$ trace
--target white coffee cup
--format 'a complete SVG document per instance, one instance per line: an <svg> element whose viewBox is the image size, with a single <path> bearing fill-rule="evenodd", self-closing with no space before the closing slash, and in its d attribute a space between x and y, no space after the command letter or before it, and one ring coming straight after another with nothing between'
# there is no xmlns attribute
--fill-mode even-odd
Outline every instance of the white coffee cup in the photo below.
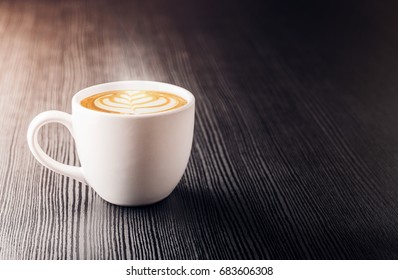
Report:
<svg viewBox="0 0 398 280"><path fill-rule="evenodd" d="M28 142L31 152L42 165L56 172L66 175L89 185L105 200L114 204L128 206L134 206L150 204L162 200L172 192L180 180L186 168L189 158L192 145L194 125L195 99L192 93L180 87L164 83L148 81L122 81L96 85L84 89L75 94L72 100L72 114L56 111L47 111L39 114L31 122L27 134ZM96 111L85 108L79 103L83 99L94 94L114 90L151 90L172 93L184 98L188 102L184 106L173 110L151 114L133 115L115 114ZM49 157L41 148L38 143L38 131L44 125L52 122L57 122L66 126L74 138L78 155L81 163L81 167L72 166L61 163Z"/></svg>

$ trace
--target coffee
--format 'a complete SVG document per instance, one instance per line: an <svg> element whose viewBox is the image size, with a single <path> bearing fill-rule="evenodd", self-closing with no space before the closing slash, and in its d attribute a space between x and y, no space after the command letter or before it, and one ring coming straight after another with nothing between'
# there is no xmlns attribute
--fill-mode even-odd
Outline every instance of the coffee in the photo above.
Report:
<svg viewBox="0 0 398 280"><path fill-rule="evenodd" d="M195 111L195 97L187 90L171 84L149 81L122 81L96 85L83 89L75 94L72 99L72 115L54 110L43 112L35 117L29 125L27 137L29 147L36 159L43 165L52 170L75 179L92 187L99 195L107 201L118 205L129 206L145 205L157 202L168 196L174 189L184 174L189 160L193 140ZM72 132L76 143L76 150L80 160L81 167L67 165L50 158L41 148L38 137L41 126L52 122L61 123ZM128 115L132 113L142 115Z"/></svg>
<svg viewBox="0 0 398 280"><path fill-rule="evenodd" d="M79 102L82 106L92 110L103 112L118 114L129 114L136 115L157 113L177 109L187 104L187 101L183 98L177 95L165 92L140 90L115 90L99 93L88 97Z"/></svg>

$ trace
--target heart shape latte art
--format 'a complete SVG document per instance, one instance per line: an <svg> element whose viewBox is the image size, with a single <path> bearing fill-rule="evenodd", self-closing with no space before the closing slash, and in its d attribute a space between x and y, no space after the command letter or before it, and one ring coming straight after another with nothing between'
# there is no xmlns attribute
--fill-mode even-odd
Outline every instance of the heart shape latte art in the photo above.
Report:
<svg viewBox="0 0 398 280"><path fill-rule="evenodd" d="M112 91L100 93L86 98L81 101L81 105L87 108L98 111L120 114L133 114L135 115L157 113L172 110L183 106L187 104L187 101L183 98L177 95L165 92L128 90L120 90L116 91Z"/></svg>

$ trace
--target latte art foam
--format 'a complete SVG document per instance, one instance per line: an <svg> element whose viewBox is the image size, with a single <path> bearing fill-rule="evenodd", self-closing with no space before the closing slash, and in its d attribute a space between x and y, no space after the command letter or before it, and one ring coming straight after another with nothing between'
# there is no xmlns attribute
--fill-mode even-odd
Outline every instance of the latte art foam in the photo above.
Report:
<svg viewBox="0 0 398 280"><path fill-rule="evenodd" d="M131 114L135 115L157 113L176 109L187 104L187 101L183 98L177 95L164 92L136 90L117 90L113 91L105 92L93 95L86 98L81 101L81 105L89 109L97 111L119 114Z"/></svg>

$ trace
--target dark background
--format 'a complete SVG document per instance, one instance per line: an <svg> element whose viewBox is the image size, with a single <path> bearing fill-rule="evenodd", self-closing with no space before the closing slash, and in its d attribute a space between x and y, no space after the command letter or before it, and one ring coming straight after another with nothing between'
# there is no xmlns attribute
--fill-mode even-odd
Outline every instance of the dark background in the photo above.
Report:
<svg viewBox="0 0 398 280"><path fill-rule="evenodd" d="M398 5L396 1L41 1L8 1L0 1L0 259L398 259ZM103 82L142 79L170 82L185 87L195 94L197 102L195 136L190 162L183 178L170 197L152 206L133 208L118 207L105 202L89 187L47 170L33 159L26 144L26 130L31 119L40 112L52 109L70 112L70 101L73 94L84 87ZM69 164L79 164L73 140L64 127L49 124L41 132L41 145L52 157Z"/></svg>

